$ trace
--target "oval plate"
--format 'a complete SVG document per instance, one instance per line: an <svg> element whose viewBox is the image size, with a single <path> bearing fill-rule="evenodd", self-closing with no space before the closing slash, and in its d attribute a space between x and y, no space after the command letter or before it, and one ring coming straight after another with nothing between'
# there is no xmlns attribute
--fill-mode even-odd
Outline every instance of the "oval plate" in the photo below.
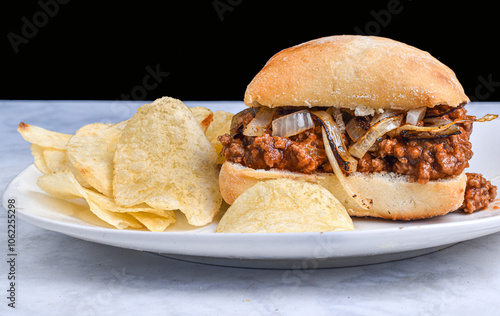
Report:
<svg viewBox="0 0 500 316"><path fill-rule="evenodd" d="M259 268L317 268L362 265L397 260L416 256L442 249L459 242L483 236L500 231L500 211L496 201L486 210L469 215L461 212L457 212L431 219L408 222L389 221L376 219L353 218L356 230L341 232L261 234L221 234L215 233L218 218L211 224L200 228L187 225L182 214L178 214L178 223L164 232L160 233L132 230L119 230L108 227L86 210L86 203L81 199L68 201L55 198L42 191L36 184L37 178L42 174L32 165L17 176L8 186L3 196L2 203L6 209L8 199L16 199L16 214L22 219L39 227L89 241L120 247L152 252L178 259L218 265Z"/></svg>
<svg viewBox="0 0 500 316"><path fill-rule="evenodd" d="M457 212L431 219L407 222L390 221L375 219L353 218L356 231L315 233L245 234L216 234L215 230L219 217L211 224L201 228L188 225L183 214L177 214L177 223L162 233L112 229L88 212L86 204L83 200L63 201L50 196L38 188L36 182L40 173L34 166L30 166L18 175L8 186L2 198L2 204L6 209L8 199L16 199L17 216L39 227L89 241L115 246L151 252L178 259L218 265L263 268L314 268L352 266L384 262L412 257L442 249L459 242L476 238L500 231L500 203L498 199L485 210L471 214ZM500 119L491 122L475 124L471 139L475 155L470 162L470 172L482 173L496 185L500 184L500 167L498 163L500 148L496 135L500 135ZM467 106L469 114L480 117L488 113L498 113L496 103L472 103ZM229 109L225 102L205 103L209 108L236 111L245 107Z"/></svg>

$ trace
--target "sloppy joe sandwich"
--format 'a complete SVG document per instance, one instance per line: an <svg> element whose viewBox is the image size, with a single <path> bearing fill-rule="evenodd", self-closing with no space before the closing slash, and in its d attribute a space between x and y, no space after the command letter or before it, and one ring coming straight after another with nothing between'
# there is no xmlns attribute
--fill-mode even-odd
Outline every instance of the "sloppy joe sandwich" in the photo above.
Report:
<svg viewBox="0 0 500 316"><path fill-rule="evenodd" d="M249 108L235 115L232 120L230 133L219 137L225 159L219 178L221 194L227 203L232 204L238 196L260 181L282 178L291 178L320 184L336 196L352 216L369 216L397 220L421 219L446 214L461 208L468 212L484 208L496 196L496 187L480 175L464 173L473 154L469 139L474 122L491 120L497 116L491 115L478 119L467 114L465 106L469 100L452 70L425 51L390 39L370 36L352 36L344 35L316 39L281 51L272 57L250 83L245 92L244 102Z"/></svg>

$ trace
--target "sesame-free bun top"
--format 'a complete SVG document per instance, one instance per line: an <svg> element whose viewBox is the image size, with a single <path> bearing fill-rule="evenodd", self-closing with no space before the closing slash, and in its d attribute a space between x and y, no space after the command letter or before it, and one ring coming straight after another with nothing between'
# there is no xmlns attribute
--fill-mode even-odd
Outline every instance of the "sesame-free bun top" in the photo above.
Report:
<svg viewBox="0 0 500 316"><path fill-rule="evenodd" d="M421 107L433 107L437 105L445 105L456 107L469 100L452 70L426 52L400 42L386 38L371 36L341 35L320 38L282 50L272 57L250 83L245 92L244 103L251 107L265 106L270 107L295 106L321 106L345 108L353 108L365 107L369 109L389 108L406 110Z"/></svg>

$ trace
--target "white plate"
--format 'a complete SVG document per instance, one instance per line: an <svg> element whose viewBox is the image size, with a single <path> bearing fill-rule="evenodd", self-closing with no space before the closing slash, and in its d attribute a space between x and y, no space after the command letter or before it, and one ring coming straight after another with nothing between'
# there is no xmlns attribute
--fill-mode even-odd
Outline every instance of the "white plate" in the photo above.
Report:
<svg viewBox="0 0 500 316"><path fill-rule="evenodd" d="M182 215L178 213L178 223L163 233L157 233L145 231L119 230L105 227L100 220L86 212L85 202L81 200L65 201L49 196L37 187L36 182L40 172L32 165L19 174L8 186L2 198L2 205L7 208L7 199L16 199L17 215L22 219L39 227L89 241L115 246L157 253L169 257L204 263L231 266L265 268L309 268L351 266L384 262L412 257L442 249L459 242L487 235L500 231L500 201L496 201L486 210L469 215L459 212L426 220L407 222L397 222L374 219L354 219L355 231L315 233L247 234L215 234L218 218L210 225L200 228L189 226ZM500 173L500 169L497 165L500 149L496 140L492 142L491 135L500 135L500 122L496 121L476 125L472 140L475 156L471 162L471 171L482 172L497 185Z"/></svg>

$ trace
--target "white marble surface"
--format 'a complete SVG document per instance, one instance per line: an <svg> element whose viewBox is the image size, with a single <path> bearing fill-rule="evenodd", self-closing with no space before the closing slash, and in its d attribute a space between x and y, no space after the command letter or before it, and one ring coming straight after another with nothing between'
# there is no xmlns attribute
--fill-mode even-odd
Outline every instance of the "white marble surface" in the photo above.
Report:
<svg viewBox="0 0 500 316"><path fill-rule="evenodd" d="M7 254L7 213L3 210L0 214L0 297L0 315L135 315L142 313L149 315L376 315L498 315L500 308L500 233L461 243L441 251L412 259L368 266L315 270L269 270L245 269L211 266L174 260L147 253L92 243L44 230L22 221L17 222L16 309L7 308L8 273ZM84 124L94 122L116 122L130 117L142 102L94 101L69 102L65 101L0 101L0 192L2 193L9 181L32 162L29 146L16 132L17 125L22 121L62 132L72 133ZM469 106L471 112L500 112L500 103L483 103ZM206 105L202 102L188 102L189 106ZM223 104L238 107L242 106L240 102Z"/></svg>

